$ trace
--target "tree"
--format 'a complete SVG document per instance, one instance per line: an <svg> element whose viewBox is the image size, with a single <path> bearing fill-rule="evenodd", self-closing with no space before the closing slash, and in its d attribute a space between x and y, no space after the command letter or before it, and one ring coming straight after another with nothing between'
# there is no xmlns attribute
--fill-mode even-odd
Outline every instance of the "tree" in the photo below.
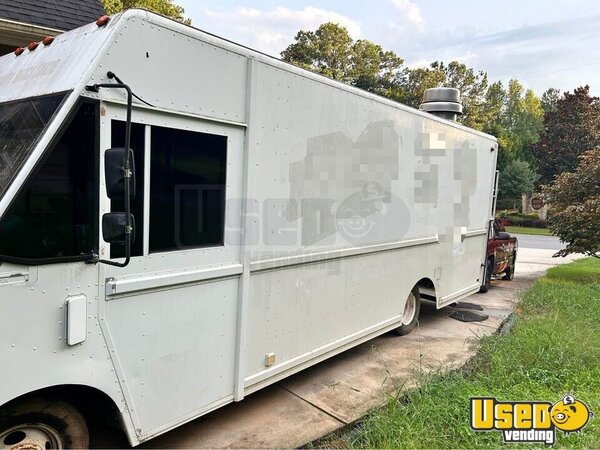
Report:
<svg viewBox="0 0 600 450"><path fill-rule="evenodd" d="M418 108L422 102L425 90L441 86L458 88L461 94L463 109L463 114L458 120L465 125L480 130L484 129L486 113L485 104L488 85L487 74L481 71L477 72L456 60L446 64L437 60L427 67L407 68L398 72L395 79L392 99L396 100L413 107Z"/></svg>
<svg viewBox="0 0 600 450"><path fill-rule="evenodd" d="M543 111L540 99L530 90L525 91L522 85L516 80L510 80L506 91L501 82L492 83L485 93L480 119L483 125L484 131L497 137L499 146L498 161L498 168L502 174L509 163L514 160L524 161L528 163L531 170L535 171L537 164L535 159L532 155L532 148L539 139L539 135L543 128Z"/></svg>
<svg viewBox="0 0 600 450"><path fill-rule="evenodd" d="M537 175L527 162L517 159L513 159L508 162L502 171L499 178L499 199L512 201L514 206L520 200L523 193L529 193L533 191Z"/></svg>
<svg viewBox="0 0 600 450"><path fill-rule="evenodd" d="M459 120L467 126L480 130L484 129L485 117L485 97L488 85L487 74L483 72L476 72L464 64L457 61L453 61L447 64L439 61L435 61L425 68L407 68L397 74L395 82L398 87L394 99L413 107L418 108L422 101L425 90L441 86L458 88L461 92L463 113Z"/></svg>
<svg viewBox="0 0 600 450"><path fill-rule="evenodd" d="M109 15L115 14L125 9L136 8L143 8L171 18L189 25L191 24L191 19L184 17L184 9L180 6L176 5L172 0L102 0L103 6Z"/></svg>
<svg viewBox="0 0 600 450"><path fill-rule="evenodd" d="M438 68L429 67L425 68L416 67L418 68L407 68L403 70L396 75L395 83L398 88L394 99L414 108L418 108L422 102L424 93L427 89L441 86L445 83L446 74Z"/></svg>
<svg viewBox="0 0 600 450"><path fill-rule="evenodd" d="M393 83L396 73L403 64L403 59L399 57L392 51L386 51L379 45L367 40L358 40L352 46L352 51L350 75L351 83L356 87L388 97L394 96L392 92L394 89Z"/></svg>
<svg viewBox="0 0 600 450"><path fill-rule="evenodd" d="M443 86L457 88L461 92L461 96L463 108L463 114L460 119L463 124L475 129L482 130L484 126L485 115L484 112L485 96L488 86L488 80L487 73L481 71L477 72L473 69L468 67L464 64L457 61L453 61L446 65L442 62L435 62L430 65L434 69L438 69L444 73L444 77Z"/></svg>
<svg viewBox="0 0 600 450"><path fill-rule="evenodd" d="M309 70L372 92L386 96L392 96L394 90L393 81L396 73L403 64L403 60L391 51L386 51L379 45L367 40L361 40L353 41L346 28L335 23L323 23L316 31L308 31L300 30L294 38L295 42L291 44L281 53L282 59Z"/></svg>
<svg viewBox="0 0 600 450"><path fill-rule="evenodd" d="M543 128L543 124L544 110L541 101L530 88L525 93L520 106L521 107L516 128L516 132L520 137L521 146L519 150L519 156L529 160L533 158L531 154L531 147L539 141L539 136Z"/></svg>
<svg viewBox="0 0 600 450"><path fill-rule="evenodd" d="M282 59L310 70L340 81L347 82L352 81L350 74L352 58L352 47L353 41L346 28L337 24L329 22L322 24L315 32L300 30L295 37L296 42L287 47L281 54Z"/></svg>
<svg viewBox="0 0 600 450"><path fill-rule="evenodd" d="M524 87L515 79L509 81L508 89L506 94L505 107L501 121L501 135L505 150L509 159L518 158L528 162L532 165L536 163L535 159L532 155L532 147L539 141L539 135L543 128L543 121L544 113L540 101L531 89L524 92Z"/></svg>
<svg viewBox="0 0 600 450"><path fill-rule="evenodd" d="M579 155L578 164L573 172L564 172L556 177L551 185L544 187L544 192L551 209L550 228L563 242L567 243L566 248L558 252L555 256L565 256L571 253L581 253L600 258L600 146Z"/></svg>
<svg viewBox="0 0 600 450"><path fill-rule="evenodd" d="M600 145L600 98L589 96L589 86L576 88L573 93L565 92L561 98L556 101L555 108L546 113L544 119L544 129L541 135L539 143L533 148L533 153L537 161L542 183L548 184L559 174L563 172L571 172L576 168L579 155Z"/></svg>
<svg viewBox="0 0 600 450"><path fill-rule="evenodd" d="M491 84L485 93L483 108L483 124L482 131L499 137L502 126L502 119L504 110L504 106L506 98L506 92L503 86L502 82L498 81Z"/></svg>
<svg viewBox="0 0 600 450"><path fill-rule="evenodd" d="M556 110L556 105L560 97L560 90L552 87L545 91L542 95L541 100L542 107L545 113L546 113Z"/></svg>

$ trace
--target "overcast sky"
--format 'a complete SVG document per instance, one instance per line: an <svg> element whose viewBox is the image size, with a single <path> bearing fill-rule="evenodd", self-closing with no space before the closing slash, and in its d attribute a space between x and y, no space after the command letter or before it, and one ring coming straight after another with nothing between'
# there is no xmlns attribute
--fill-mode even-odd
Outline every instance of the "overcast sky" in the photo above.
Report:
<svg viewBox="0 0 600 450"><path fill-rule="evenodd" d="M594 95L600 95L600 0L487 0L377 0L356 2L328 0L306 1L249 0L245 1L225 0L214 2L199 0L175 0L185 8L185 15L191 18L194 26L275 56L289 44L299 29L313 30L323 22L330 21L344 25L354 38L368 39L396 52L410 66L421 66L435 60L450 61L456 59L474 68L487 71L491 80L516 78L540 95L549 87L572 91L577 86L589 84Z"/></svg>

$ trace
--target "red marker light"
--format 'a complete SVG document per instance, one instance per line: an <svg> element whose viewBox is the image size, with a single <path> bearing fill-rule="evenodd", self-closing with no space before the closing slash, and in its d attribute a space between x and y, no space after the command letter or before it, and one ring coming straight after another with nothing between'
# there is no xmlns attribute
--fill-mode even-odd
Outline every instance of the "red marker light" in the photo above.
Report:
<svg viewBox="0 0 600 450"><path fill-rule="evenodd" d="M25 48L23 47L17 47L14 52L16 56L19 56L24 52Z"/></svg>
<svg viewBox="0 0 600 450"><path fill-rule="evenodd" d="M39 43L37 42L31 42L27 47L29 51L33 51L38 47Z"/></svg>
<svg viewBox="0 0 600 450"><path fill-rule="evenodd" d="M46 46L50 45L54 40L54 37L52 36L47 36L42 40L42 44L45 46Z"/></svg>
<svg viewBox="0 0 600 450"><path fill-rule="evenodd" d="M110 18L108 15L103 15L97 19L96 24L99 28L100 27L104 26L109 22Z"/></svg>

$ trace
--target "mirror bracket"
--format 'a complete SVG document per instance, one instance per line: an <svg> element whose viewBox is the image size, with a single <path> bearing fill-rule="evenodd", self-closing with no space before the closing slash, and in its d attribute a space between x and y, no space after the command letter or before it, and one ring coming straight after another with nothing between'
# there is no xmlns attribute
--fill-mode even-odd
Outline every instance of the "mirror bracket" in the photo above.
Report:
<svg viewBox="0 0 600 450"><path fill-rule="evenodd" d="M121 262L101 259L97 262L118 267L124 267L129 264L131 256L131 247L132 237L134 229L132 217L130 212L131 208L131 180L134 175L134 169L132 170L133 161L131 157L130 143L131 137L132 91L129 86L121 82L117 83L93 84L93 90L98 92L100 88L119 89L125 90L127 94L127 113L125 135L125 152L123 170L123 184L125 212L123 213L125 217L124 231L125 239L125 260ZM113 77L107 74L108 78L112 80ZM109 197L112 192L108 192Z"/></svg>

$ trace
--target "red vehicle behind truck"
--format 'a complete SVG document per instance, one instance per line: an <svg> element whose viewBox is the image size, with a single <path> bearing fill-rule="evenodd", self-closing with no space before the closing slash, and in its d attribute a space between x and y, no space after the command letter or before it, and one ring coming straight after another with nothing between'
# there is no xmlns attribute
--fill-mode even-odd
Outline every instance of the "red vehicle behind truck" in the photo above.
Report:
<svg viewBox="0 0 600 450"><path fill-rule="evenodd" d="M493 276L503 275L503 280L513 280L518 246L518 239L506 232L503 226L497 218L492 223L489 229L486 264L484 280L479 291L483 293L489 290Z"/></svg>

